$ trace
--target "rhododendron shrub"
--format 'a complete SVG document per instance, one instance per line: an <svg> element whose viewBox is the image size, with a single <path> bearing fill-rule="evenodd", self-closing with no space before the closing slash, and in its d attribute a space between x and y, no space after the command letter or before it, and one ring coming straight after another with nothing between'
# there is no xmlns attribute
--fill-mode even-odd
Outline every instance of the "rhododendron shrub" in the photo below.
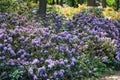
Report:
<svg viewBox="0 0 120 80"><path fill-rule="evenodd" d="M43 27L42 23L35 20L29 20L25 17L20 15L14 14L4 14L0 13L0 78L4 80L7 79L23 79L21 80L30 79L35 80L42 79L46 79L44 80L51 79L81 79L85 77L97 76L102 72L109 70L106 66L105 62L109 62L111 60L115 59L119 61L120 59L120 55L118 50L119 40L119 27L118 29L119 22L114 22L110 20L101 18L97 18L91 15L90 16L86 16L79 14L75 15L73 19L71 20L65 20L68 22L63 22L63 21L60 16L56 15L50 19L54 20L49 22L47 27ZM52 15L47 15L50 16Z"/></svg>

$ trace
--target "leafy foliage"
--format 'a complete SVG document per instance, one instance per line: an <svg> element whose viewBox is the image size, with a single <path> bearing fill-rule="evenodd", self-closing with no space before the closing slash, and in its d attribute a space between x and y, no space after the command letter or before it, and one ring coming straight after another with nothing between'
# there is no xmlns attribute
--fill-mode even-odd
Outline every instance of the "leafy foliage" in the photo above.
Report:
<svg viewBox="0 0 120 80"><path fill-rule="evenodd" d="M115 3L115 0L106 0L107 4L111 6L112 5Z"/></svg>
<svg viewBox="0 0 120 80"><path fill-rule="evenodd" d="M3 1L5 0L1 1L0 0L1 3L0 8L0 12L6 13L6 12L10 13L13 12L19 14L27 15L28 14L30 10L28 6L26 5L28 4L20 0L15 0L17 1L13 0L10 0L12 1L8 0Z"/></svg>

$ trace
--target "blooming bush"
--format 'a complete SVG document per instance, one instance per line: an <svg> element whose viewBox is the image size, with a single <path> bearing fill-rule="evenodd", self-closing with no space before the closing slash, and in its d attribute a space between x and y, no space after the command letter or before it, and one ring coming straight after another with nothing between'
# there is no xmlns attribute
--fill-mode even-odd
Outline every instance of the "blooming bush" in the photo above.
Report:
<svg viewBox="0 0 120 80"><path fill-rule="evenodd" d="M13 13L13 12L18 14L27 15L28 15L29 11L30 13L31 6L30 8L28 4L27 6L27 3L22 0L10 0L12 1L8 0L1 0L0 3L0 12L4 13L8 12L6 13Z"/></svg>
<svg viewBox="0 0 120 80"><path fill-rule="evenodd" d="M36 80L41 79L46 79L44 80L51 79L82 79L86 77L97 76L101 76L99 75L103 72L109 71L112 69L107 67L108 66L104 63L115 59L119 61L120 59L120 55L119 51L115 54L116 50L120 49L117 47L119 42L119 20L118 22L114 22L111 20L101 18L97 18L91 15L87 16L86 16L79 14L75 15L72 20L67 20L67 22L63 22L61 17L57 15L52 15L51 20L53 20L45 23L45 20L43 24L50 23L44 26L41 22L37 22L36 20L28 20L25 16L14 14L10 14L6 13L4 14L0 13L0 77L2 80L11 79L15 79L13 80L19 79L23 80L30 79Z"/></svg>
<svg viewBox="0 0 120 80"><path fill-rule="evenodd" d="M110 7L106 7L108 8L105 8L102 12L105 17L108 18L115 20L120 19L120 12L115 11L114 8Z"/></svg>
<svg viewBox="0 0 120 80"><path fill-rule="evenodd" d="M86 7L88 6L78 4L78 7L76 8L67 6L63 7L62 7L58 5L52 6L53 9L59 13L60 13L70 18L71 18L76 14L80 13L86 15L93 14L97 17L103 17L108 18L114 20L120 19L119 15L120 17L120 12L119 11L115 11L113 7L108 7L104 8L98 7ZM117 15L114 15L115 14Z"/></svg>
<svg viewBox="0 0 120 80"><path fill-rule="evenodd" d="M74 15L80 12L81 10L86 8L86 6L78 4L78 7L77 8L66 6L62 7L58 5L53 6L54 10L57 11L57 12L62 14L70 18L74 16L72 15Z"/></svg>
<svg viewBox="0 0 120 80"><path fill-rule="evenodd" d="M82 9L79 13L80 13L84 15L88 15L92 14L97 17L99 18L103 18L104 17L102 13L103 9L104 8L96 7L90 7Z"/></svg>

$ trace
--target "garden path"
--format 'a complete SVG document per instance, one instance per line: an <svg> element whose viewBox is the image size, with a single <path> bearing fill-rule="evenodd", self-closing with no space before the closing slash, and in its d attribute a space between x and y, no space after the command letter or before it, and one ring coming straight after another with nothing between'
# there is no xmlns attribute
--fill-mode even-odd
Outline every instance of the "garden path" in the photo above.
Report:
<svg viewBox="0 0 120 80"><path fill-rule="evenodd" d="M116 71L115 74L107 76L104 77L99 80L120 80L120 71Z"/></svg>

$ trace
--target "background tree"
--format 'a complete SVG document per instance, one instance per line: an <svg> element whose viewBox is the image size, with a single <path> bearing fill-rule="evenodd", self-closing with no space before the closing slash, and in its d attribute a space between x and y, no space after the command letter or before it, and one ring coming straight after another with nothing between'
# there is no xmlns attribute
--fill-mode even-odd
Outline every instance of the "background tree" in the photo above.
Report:
<svg viewBox="0 0 120 80"><path fill-rule="evenodd" d="M55 0L52 0L52 4L54 5L55 4Z"/></svg>
<svg viewBox="0 0 120 80"><path fill-rule="evenodd" d="M95 6L95 0L87 0L87 6Z"/></svg>
<svg viewBox="0 0 120 80"><path fill-rule="evenodd" d="M102 5L104 9L106 6L106 0L102 0Z"/></svg>
<svg viewBox="0 0 120 80"><path fill-rule="evenodd" d="M60 5L63 6L63 0L60 0Z"/></svg>
<svg viewBox="0 0 120 80"><path fill-rule="evenodd" d="M36 4L38 1L39 0L35 0Z"/></svg>
<svg viewBox="0 0 120 80"><path fill-rule="evenodd" d="M56 0L56 3L59 4L59 0Z"/></svg>
<svg viewBox="0 0 120 80"><path fill-rule="evenodd" d="M120 0L116 0L116 9L119 10Z"/></svg>
<svg viewBox="0 0 120 80"><path fill-rule="evenodd" d="M72 0L72 6L76 5L75 4L75 0Z"/></svg>
<svg viewBox="0 0 120 80"><path fill-rule="evenodd" d="M80 4L83 4L84 0L78 0L79 5Z"/></svg>
<svg viewBox="0 0 120 80"><path fill-rule="evenodd" d="M41 17L45 17L46 13L47 0L39 0L39 6L38 15Z"/></svg>

